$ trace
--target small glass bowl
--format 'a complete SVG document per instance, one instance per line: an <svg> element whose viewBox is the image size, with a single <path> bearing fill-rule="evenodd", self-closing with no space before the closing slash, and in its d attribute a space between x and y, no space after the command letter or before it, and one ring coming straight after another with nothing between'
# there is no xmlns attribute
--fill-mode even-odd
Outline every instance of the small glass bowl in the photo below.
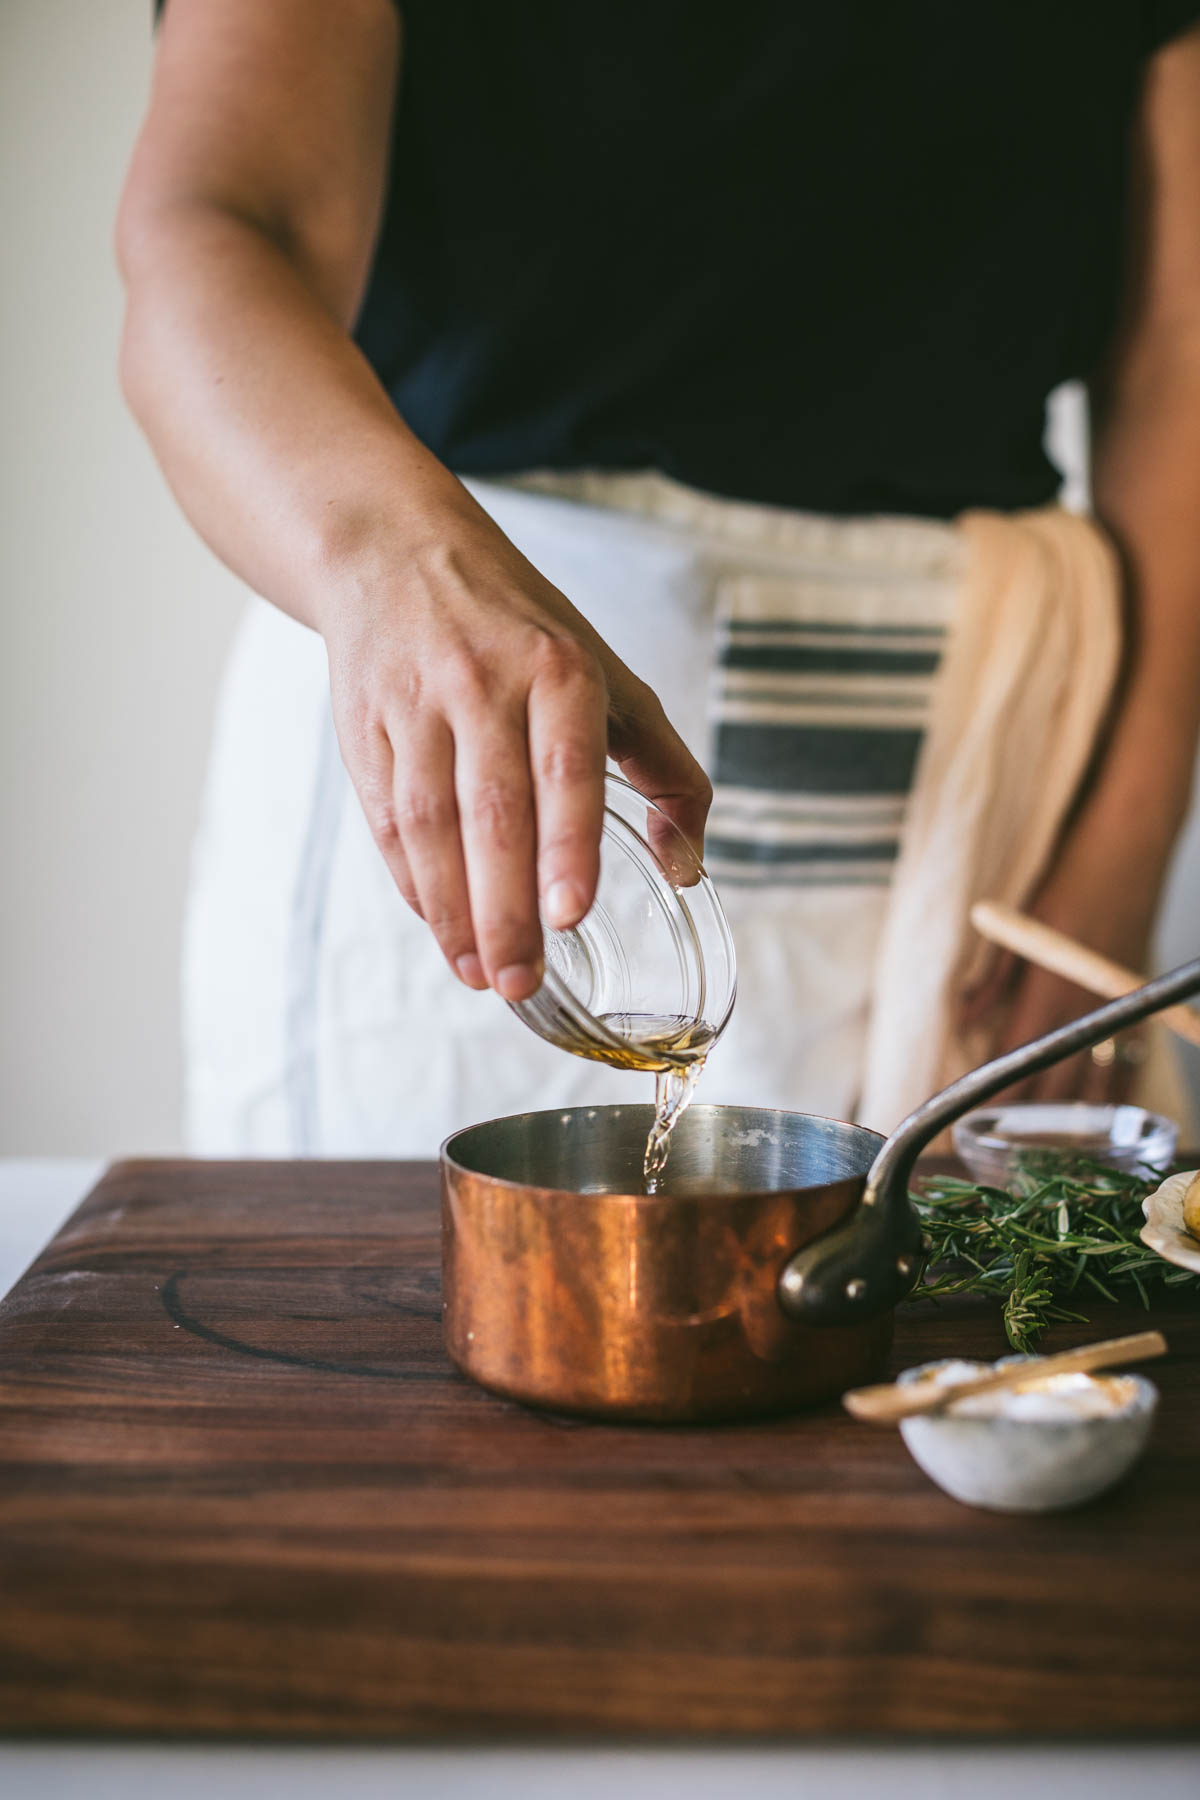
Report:
<svg viewBox="0 0 1200 1800"><path fill-rule="evenodd" d="M1169 1167L1175 1152L1178 1130L1174 1121L1134 1105L1093 1105L1081 1102L992 1105L967 1114L951 1128L956 1153L977 1181L1003 1188L1034 1157L1084 1158L1129 1173Z"/></svg>
<svg viewBox="0 0 1200 1800"><path fill-rule="evenodd" d="M723 1031L732 1010L736 988L736 959L731 935L718 895L695 850L671 819L621 777L606 775L599 883L593 906L578 926L563 932L544 927L545 979L536 994L511 1006L530 1028L551 1043L585 1057L622 1067L660 1070L700 1058Z"/></svg>

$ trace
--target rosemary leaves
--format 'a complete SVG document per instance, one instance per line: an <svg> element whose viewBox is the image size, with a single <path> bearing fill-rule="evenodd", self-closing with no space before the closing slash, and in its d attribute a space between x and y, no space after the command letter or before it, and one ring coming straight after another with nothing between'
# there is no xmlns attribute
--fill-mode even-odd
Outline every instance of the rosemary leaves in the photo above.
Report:
<svg viewBox="0 0 1200 1800"><path fill-rule="evenodd" d="M1191 1284L1200 1294L1200 1277L1168 1263L1139 1241L1143 1199L1161 1181L1161 1174L1135 1175L1092 1162L1046 1154L1027 1156L1010 1192L951 1177L930 1177L912 1198L929 1242L927 1278L909 1297L915 1301L978 1293L1001 1301L1006 1338L1015 1351L1031 1351L1051 1322L1084 1319L1069 1303L1093 1295L1112 1301L1135 1292L1147 1308L1154 1288Z"/></svg>

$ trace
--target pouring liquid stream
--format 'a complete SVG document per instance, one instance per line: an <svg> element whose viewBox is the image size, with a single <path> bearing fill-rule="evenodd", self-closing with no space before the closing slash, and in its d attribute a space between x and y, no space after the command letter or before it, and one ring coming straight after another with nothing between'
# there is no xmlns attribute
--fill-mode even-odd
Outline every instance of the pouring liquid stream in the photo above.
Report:
<svg viewBox="0 0 1200 1800"><path fill-rule="evenodd" d="M706 1021L687 1016L628 1011L598 1014L598 1021L616 1042L605 1043L583 1032L568 1011L558 1005L544 987L533 1000L545 1019L543 1036L574 1054L618 1068L653 1073L656 1078L655 1118L648 1137L643 1169L647 1193L657 1192L666 1166L672 1131L693 1097L695 1086L718 1031Z"/></svg>
<svg viewBox="0 0 1200 1800"><path fill-rule="evenodd" d="M716 1033L708 1023L684 1017L631 1013L602 1014L600 1021L611 1034L623 1040L621 1050L607 1050L600 1059L616 1067L645 1070L656 1074L655 1117L648 1136L643 1165L646 1193L657 1193L666 1166L673 1129L690 1103Z"/></svg>

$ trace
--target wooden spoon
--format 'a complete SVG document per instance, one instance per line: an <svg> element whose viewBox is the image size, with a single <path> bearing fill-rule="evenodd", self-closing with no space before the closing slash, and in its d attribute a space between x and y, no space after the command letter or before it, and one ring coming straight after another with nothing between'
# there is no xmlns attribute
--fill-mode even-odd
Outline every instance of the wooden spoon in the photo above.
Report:
<svg viewBox="0 0 1200 1800"><path fill-rule="evenodd" d="M971 923L986 939L1051 972L1060 975L1088 991L1113 1000L1145 984L1146 977L1129 970L1079 943L1074 939L1017 910L998 902L987 900L977 902L970 910ZM1180 1003L1163 1010L1157 1017L1186 1041L1200 1046L1200 1014Z"/></svg>
<svg viewBox="0 0 1200 1800"><path fill-rule="evenodd" d="M1168 1345L1159 1331L1149 1331L1087 1345L1076 1349L991 1370L988 1374L945 1385L929 1380L904 1384L886 1384L851 1390L843 1395L843 1404L854 1417L873 1423L892 1424L906 1418L941 1410L954 1401L972 1395L1016 1387L1054 1375L1103 1369L1119 1363L1146 1360L1166 1354Z"/></svg>

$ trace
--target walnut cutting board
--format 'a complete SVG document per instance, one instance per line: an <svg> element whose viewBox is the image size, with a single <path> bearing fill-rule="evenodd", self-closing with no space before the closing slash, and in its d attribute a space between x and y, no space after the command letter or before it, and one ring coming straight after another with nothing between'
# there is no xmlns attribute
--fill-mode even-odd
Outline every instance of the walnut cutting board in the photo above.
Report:
<svg viewBox="0 0 1200 1800"><path fill-rule="evenodd" d="M1077 1514L1021 1519L966 1509L944 1496L916 1470L896 1433L856 1425L835 1406L778 1422L717 1427L629 1428L550 1420L476 1390L451 1370L441 1349L436 1171L428 1165L143 1162L113 1168L0 1309L0 1727L6 1729L364 1738L493 1736L1194 1733L1200 1725L1200 1311L1178 1298L1153 1312L1176 1354L1151 1370L1164 1398L1148 1456L1123 1486ZM893 1366L944 1354L997 1355L1005 1349L993 1310L902 1309ZM1052 1337L1055 1346L1146 1325L1145 1313L1114 1307Z"/></svg>

